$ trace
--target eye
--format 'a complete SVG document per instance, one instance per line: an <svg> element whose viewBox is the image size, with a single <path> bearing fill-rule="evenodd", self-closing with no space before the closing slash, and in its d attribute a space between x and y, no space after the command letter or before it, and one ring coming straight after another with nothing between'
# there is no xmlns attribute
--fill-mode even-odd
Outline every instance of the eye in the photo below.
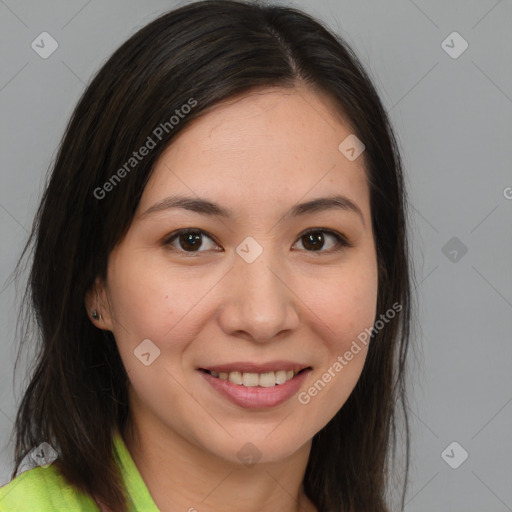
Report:
<svg viewBox="0 0 512 512"><path fill-rule="evenodd" d="M315 228L307 231L301 235L298 241L300 241L308 252L335 252L347 247L352 247L352 244L341 234L335 231L327 229ZM326 241L328 246L327 250L321 250L325 248Z"/></svg>
<svg viewBox="0 0 512 512"><path fill-rule="evenodd" d="M164 245L185 253L192 253L205 252L209 250L222 251L210 235L202 230L193 228L179 230L173 233L164 241ZM315 228L302 233L297 243L301 242L306 251L311 252L316 252L329 253L338 251L346 247L352 247L352 245L342 234L332 230L319 228ZM210 242L205 244L205 239Z"/></svg>
<svg viewBox="0 0 512 512"><path fill-rule="evenodd" d="M218 246L208 234L202 230L198 229L182 229L172 234L164 241L164 245L173 247L184 252L192 253L195 252L205 252L205 250L198 250L205 247L204 238L208 239L211 243L206 245L206 250L217 250Z"/></svg>

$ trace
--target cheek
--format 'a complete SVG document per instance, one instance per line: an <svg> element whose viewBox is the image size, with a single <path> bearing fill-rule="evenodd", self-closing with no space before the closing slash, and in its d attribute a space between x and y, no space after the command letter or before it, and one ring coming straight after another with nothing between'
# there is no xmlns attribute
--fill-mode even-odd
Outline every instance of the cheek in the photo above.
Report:
<svg viewBox="0 0 512 512"><path fill-rule="evenodd" d="M372 327L375 320L377 300L378 279L376 263L370 258L367 264L353 265L340 270L316 286L310 286L307 302L317 319L315 323L323 340L323 351L322 364L311 376L306 384L304 392L298 398L300 403L306 407L314 409L317 416L324 424L333 417L346 401L359 380L365 362Z"/></svg>
<svg viewBox="0 0 512 512"><path fill-rule="evenodd" d="M133 388L146 404L170 403L174 400L179 400L181 387L176 383L183 380L182 362L185 351L201 330L206 317L204 309L208 293L220 279L212 273L204 279L195 278L188 272L170 272L168 266L155 259L151 262L143 257L140 261L118 259L114 261L110 274L109 301L115 318L114 325L114 334L119 351Z"/></svg>
<svg viewBox="0 0 512 512"><path fill-rule="evenodd" d="M322 358L322 363L310 376L302 392L297 397L300 404L308 408L310 412L321 423L315 425L316 429L320 429L335 415L348 399L359 379L365 363L375 311L375 302L372 294L369 289L368 295L362 294L355 296L345 294L338 298L337 306L332 306L330 327L329 334L324 337L325 354ZM358 304L353 301L354 297L362 300Z"/></svg>
<svg viewBox="0 0 512 512"><path fill-rule="evenodd" d="M111 282L115 284L110 287L110 297L111 309L117 322L115 335L119 334L121 340L125 340L128 334L132 342L140 342L144 339L162 340L168 338L171 331L179 330L183 323L187 323L188 315L204 297L211 285L208 279L202 280L195 279L186 272L170 272L169 267L161 263L159 259L142 258L131 262L118 260L111 274Z"/></svg>
<svg viewBox="0 0 512 512"><path fill-rule="evenodd" d="M190 309L197 300L195 294L185 287L175 278L167 276L164 272L145 265L118 265L112 275L112 282L116 284L110 288L110 299L115 318L114 325L114 334L121 358L131 384L130 389L138 408L152 410L154 415L158 415L160 410L168 410L179 397L180 387L176 385L176 379L182 380L179 370L180 355L189 338L184 334Z"/></svg>
<svg viewBox="0 0 512 512"><path fill-rule="evenodd" d="M350 347L351 341L367 328L371 328L375 319L377 303L378 280L376 266L372 265L361 265L348 267L339 271L318 282L308 282L308 289L303 291L303 296L307 298L306 302L318 319L317 324L324 334L324 338L331 351L343 352Z"/></svg>

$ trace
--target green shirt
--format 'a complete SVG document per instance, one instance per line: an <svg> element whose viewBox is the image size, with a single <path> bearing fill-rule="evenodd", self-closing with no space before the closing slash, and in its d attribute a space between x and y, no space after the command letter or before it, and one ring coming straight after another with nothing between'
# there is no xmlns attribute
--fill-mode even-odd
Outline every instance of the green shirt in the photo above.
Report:
<svg viewBox="0 0 512 512"><path fill-rule="evenodd" d="M99 508L92 497L79 491L70 485L57 471L53 464L46 467L37 467L28 470L18 475L6 485L0 488L0 512L56 512L60 511L71 512L98 512ZM130 512L159 512L121 436L116 432L113 439L115 460L120 469L124 485L127 491Z"/></svg>

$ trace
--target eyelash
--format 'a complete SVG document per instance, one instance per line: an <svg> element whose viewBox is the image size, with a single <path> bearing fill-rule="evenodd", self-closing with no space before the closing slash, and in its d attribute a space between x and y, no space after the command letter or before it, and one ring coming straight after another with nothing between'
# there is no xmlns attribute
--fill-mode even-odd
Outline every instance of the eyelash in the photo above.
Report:
<svg viewBox="0 0 512 512"><path fill-rule="evenodd" d="M344 235L333 230L325 228L312 228L303 232L298 238L296 243L309 234L320 233L331 235L336 240L337 248L327 250L309 251L305 249L305 251L316 255L325 254L331 254L354 246ZM184 228L174 232L164 239L163 244L164 246L182 254L193 257L203 252L209 252L207 251L186 251L179 248L175 248L171 246L172 242L177 239L180 235L187 234L196 234L205 235L218 245L213 236L203 230L195 228Z"/></svg>

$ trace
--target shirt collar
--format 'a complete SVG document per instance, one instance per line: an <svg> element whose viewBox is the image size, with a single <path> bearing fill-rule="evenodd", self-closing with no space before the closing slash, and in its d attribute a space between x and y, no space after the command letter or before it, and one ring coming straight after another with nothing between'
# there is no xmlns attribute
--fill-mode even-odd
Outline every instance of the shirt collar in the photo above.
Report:
<svg viewBox="0 0 512 512"><path fill-rule="evenodd" d="M123 439L118 430L115 430L113 438L114 452L117 464L120 469L123 483L127 492L128 499L131 500L131 512L160 512L153 500L125 444Z"/></svg>

